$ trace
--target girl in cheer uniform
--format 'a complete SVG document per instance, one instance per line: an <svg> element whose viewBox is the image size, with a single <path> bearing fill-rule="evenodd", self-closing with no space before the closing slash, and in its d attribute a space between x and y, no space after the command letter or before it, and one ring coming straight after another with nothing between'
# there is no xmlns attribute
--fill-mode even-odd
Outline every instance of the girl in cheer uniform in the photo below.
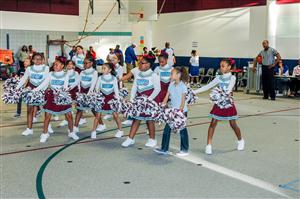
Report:
<svg viewBox="0 0 300 199"><path fill-rule="evenodd" d="M67 66L67 73L69 78L68 83L68 87L71 97L73 101L76 101L76 97L78 90L79 92L78 86L80 82L80 77L77 71L75 71L75 63L71 60L69 60L66 62ZM60 128L61 127L68 125L68 123L66 119L59 124Z"/></svg>
<svg viewBox="0 0 300 199"><path fill-rule="evenodd" d="M151 62L152 61L145 57L141 59L140 68L139 67L140 72L136 75L131 92L131 102L137 96L147 95L150 100L157 100L156 96L157 97L161 90L160 81L159 76L151 70ZM149 139L145 146L150 147L155 147L157 143L155 139L155 123L153 119L147 115L142 115L144 116L137 117L133 117L133 122L130 131L129 137L122 144L123 147L127 147L134 144L135 143L134 138L139 128L141 120L145 120L146 121L149 132Z"/></svg>
<svg viewBox="0 0 300 199"><path fill-rule="evenodd" d="M19 89L25 85L33 89L37 87L39 85L48 77L49 73L49 67L44 65L43 62L43 57L41 54L37 53L33 55L32 60L34 64L34 65L27 68L16 89ZM34 114L37 110L39 105L35 104L27 104L27 129L21 133L25 136L33 134L32 126Z"/></svg>
<svg viewBox="0 0 300 199"><path fill-rule="evenodd" d="M210 113L210 117L212 118L208 131L207 145L205 151L206 154L212 154L212 140L215 129L219 120L222 120L229 121L231 127L234 131L238 139L238 143L237 148L238 151L244 150L244 141L242 138L240 130L236 122L236 119L238 119L237 112L234 104L230 105L232 106L228 108L220 108L216 103ZM210 89L218 85L220 87L225 90L227 94L231 94L236 81L236 77L235 76L231 74L230 69L231 71L231 60L229 59L225 59L221 61L220 66L220 70L222 74L223 75L218 75L215 79L208 84L196 90L195 91L196 94L201 93Z"/></svg>
<svg viewBox="0 0 300 199"><path fill-rule="evenodd" d="M73 131L72 105L73 104L65 105L58 105L54 103L54 95L53 90L58 89L63 89L67 90L68 89L68 85L69 77L67 73L63 71L63 67L64 67L63 63L59 60L56 60L54 64L54 71L50 72L50 73L43 83L38 86L38 87L33 90L37 91L42 90L46 90L45 95L46 104L44 105L43 109L45 112L44 126L44 130L42 134L41 133L40 142L42 143L46 142L50 135L48 131L48 128L51 118L52 115L59 115L64 114L68 122L69 128L69 132L68 136L75 140L77 140L80 138Z"/></svg>
<svg viewBox="0 0 300 199"><path fill-rule="evenodd" d="M116 77L114 75L114 65L111 63L105 63L102 67L103 75L99 76L97 83L95 88L96 92L101 92L104 96L104 103L101 110L94 110L95 112L95 116L93 130L91 134L91 138L94 139L96 138L96 129L99 123L100 117L101 119L101 114L105 113L106 114L113 114L114 119L116 122L118 129L117 134L116 132L115 137L119 138L123 136L124 132L122 131L122 127L120 118L118 117L118 113L112 111L108 102L114 98L118 99L119 97L118 81Z"/></svg>
<svg viewBox="0 0 300 199"><path fill-rule="evenodd" d="M74 62L76 67L75 70L76 71L79 73L81 73L81 71L85 69L84 66L84 62L85 56L84 51L82 46L78 45L76 48L76 54L72 57L72 61Z"/></svg>
<svg viewBox="0 0 300 199"><path fill-rule="evenodd" d="M82 93L86 93L86 94L93 91L95 87L97 81L98 75L97 71L92 67L93 65L93 59L91 58L85 58L84 60L84 64L85 70L83 70L80 74L79 92ZM90 108L88 107L84 107L78 104L77 105L77 111L76 115L74 128L74 132L79 132L79 122L83 114L84 109L85 110L89 110ZM105 125L102 125L100 126L96 129L100 131L105 129L106 128Z"/></svg>

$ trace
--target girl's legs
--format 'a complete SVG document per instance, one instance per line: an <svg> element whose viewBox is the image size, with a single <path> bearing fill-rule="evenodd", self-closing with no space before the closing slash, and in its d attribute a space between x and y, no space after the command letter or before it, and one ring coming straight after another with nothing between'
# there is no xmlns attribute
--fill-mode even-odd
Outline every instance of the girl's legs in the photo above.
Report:
<svg viewBox="0 0 300 199"><path fill-rule="evenodd" d="M94 119L93 128L91 133L91 137L92 139L96 139L96 133L97 135L96 131L97 127L98 127L99 121L101 117L101 113L99 113L93 112L95 117Z"/></svg>
<svg viewBox="0 0 300 199"><path fill-rule="evenodd" d="M140 124L141 121L139 120L133 120L133 122L130 130L129 137L131 139L133 139L137 132L139 128Z"/></svg>
<svg viewBox="0 0 300 199"><path fill-rule="evenodd" d="M43 130L43 134L48 134L48 128L51 118L51 114L46 112L45 111L44 125Z"/></svg>
<svg viewBox="0 0 300 199"><path fill-rule="evenodd" d="M211 145L213 136L214 134L215 129L217 125L218 120L217 120L213 118L212 119L210 125L208 129L207 145Z"/></svg>
<svg viewBox="0 0 300 199"><path fill-rule="evenodd" d="M27 127L30 129L32 129L32 123L34 111L34 107L29 105L27 107Z"/></svg>
<svg viewBox="0 0 300 199"><path fill-rule="evenodd" d="M78 128L79 124L79 122L83 114L83 111L81 110L77 110L76 117L75 118L75 122L74 126Z"/></svg>
<svg viewBox="0 0 300 199"><path fill-rule="evenodd" d="M65 114L65 118L68 122L68 127L71 134L73 131L73 119L72 112L68 112L70 113Z"/></svg>
<svg viewBox="0 0 300 199"><path fill-rule="evenodd" d="M147 126L149 133L149 135L150 139L156 140L155 139L155 122L153 121L147 121Z"/></svg>
<svg viewBox="0 0 300 199"><path fill-rule="evenodd" d="M121 121L118 115L118 113L114 112L113 115L115 121L119 130L122 131L122 126Z"/></svg>
<svg viewBox="0 0 300 199"><path fill-rule="evenodd" d="M234 131L238 139L239 140L243 139L242 138L240 129L237 124L236 121L237 120L230 120L229 123L230 121L230 125L231 127Z"/></svg>

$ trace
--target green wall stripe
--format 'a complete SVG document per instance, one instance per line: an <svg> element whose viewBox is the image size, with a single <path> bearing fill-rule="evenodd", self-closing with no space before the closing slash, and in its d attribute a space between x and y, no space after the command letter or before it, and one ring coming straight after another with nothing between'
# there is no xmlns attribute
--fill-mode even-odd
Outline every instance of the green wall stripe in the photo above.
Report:
<svg viewBox="0 0 300 199"><path fill-rule="evenodd" d="M82 36L80 35L96 36L132 36L132 32L79 32L78 35L79 35Z"/></svg>

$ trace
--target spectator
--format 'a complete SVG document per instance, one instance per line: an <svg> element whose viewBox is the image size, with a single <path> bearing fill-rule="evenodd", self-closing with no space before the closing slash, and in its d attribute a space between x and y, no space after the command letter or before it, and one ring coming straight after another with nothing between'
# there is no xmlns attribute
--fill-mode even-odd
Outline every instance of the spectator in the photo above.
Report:
<svg viewBox="0 0 300 199"><path fill-rule="evenodd" d="M94 50L92 46L89 47L89 52L94 60L96 60L97 56L96 57L96 52Z"/></svg>
<svg viewBox="0 0 300 199"><path fill-rule="evenodd" d="M25 59L29 58L28 50L26 46L24 44L21 49L17 54L17 56L19 63L20 69L24 69L24 63Z"/></svg>
<svg viewBox="0 0 300 199"><path fill-rule="evenodd" d="M108 61L106 62L112 63L113 59L114 59L115 53L113 48L109 48L109 55L108 53L106 60Z"/></svg>
<svg viewBox="0 0 300 199"><path fill-rule="evenodd" d="M29 45L28 48L29 59L31 60L33 55L36 53L36 50L32 48L34 47L31 45Z"/></svg>
<svg viewBox="0 0 300 199"><path fill-rule="evenodd" d="M174 49L170 47L170 43L168 42L165 43L165 48L161 51L168 54L168 65L170 66L174 66L175 63L176 65L176 60L174 52Z"/></svg>
<svg viewBox="0 0 300 199"><path fill-rule="evenodd" d="M115 55L116 54L119 59L119 63L122 67L124 64L124 58L122 50L120 49L120 45L116 45L115 49L114 50Z"/></svg>
<svg viewBox="0 0 300 199"><path fill-rule="evenodd" d="M72 48L69 53L69 60L72 60L73 57L76 53L76 46L72 46Z"/></svg>
<svg viewBox="0 0 300 199"><path fill-rule="evenodd" d="M147 47L143 47L143 55L141 56L145 57L144 56L148 55L148 51Z"/></svg>
<svg viewBox="0 0 300 199"><path fill-rule="evenodd" d="M279 93L278 96L283 95L283 91L288 89L288 83L290 81L286 78L282 78L281 76L289 76L289 71L288 66L284 65L282 60L280 60L278 64L278 65L275 66L274 71L275 74L279 76L276 79L276 87Z"/></svg>
<svg viewBox="0 0 300 199"><path fill-rule="evenodd" d="M125 56L126 70L128 74L135 65L135 61L137 61L137 59L134 49L136 46L137 45L133 44L128 47L127 48L125 52Z"/></svg>
<svg viewBox="0 0 300 199"><path fill-rule="evenodd" d="M189 73L191 86L193 86L195 82L198 87L200 87L200 76L199 78L200 73L198 72L200 72L199 65L199 56L196 50L192 50L191 53L190 64Z"/></svg>
<svg viewBox="0 0 300 199"><path fill-rule="evenodd" d="M264 40L262 43L263 48L264 48L259 54L262 58L262 83L264 96L263 99L267 99L271 96L271 100L275 100L275 83L274 72L274 68L278 63L281 58L280 54L273 48L269 46L269 44L268 40ZM254 63L254 69L255 69L257 65L257 61L255 58Z"/></svg>
<svg viewBox="0 0 300 199"><path fill-rule="evenodd" d="M300 85L300 58L298 61L298 65L294 67L292 76L295 77L299 77L297 78L291 78L290 87L290 93L289 97L293 97L296 96L298 91L299 91Z"/></svg>

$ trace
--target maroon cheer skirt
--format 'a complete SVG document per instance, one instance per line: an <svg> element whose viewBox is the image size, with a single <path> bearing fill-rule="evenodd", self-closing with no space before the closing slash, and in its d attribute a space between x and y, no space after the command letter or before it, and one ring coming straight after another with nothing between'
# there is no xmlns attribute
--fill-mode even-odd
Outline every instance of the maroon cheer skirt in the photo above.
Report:
<svg viewBox="0 0 300 199"><path fill-rule="evenodd" d="M112 114L113 113L113 109L112 111L111 108L108 102L113 99L116 97L114 97L115 93L114 92L108 95L104 95L106 94L102 93L104 96L104 103L101 110L95 110L95 112L100 113L108 114Z"/></svg>
<svg viewBox="0 0 300 199"><path fill-rule="evenodd" d="M160 84L161 82L161 90L160 92L155 99L155 101L159 103L163 102L164 99L168 91L168 88L170 83L165 83L161 81Z"/></svg>
<svg viewBox="0 0 300 199"><path fill-rule="evenodd" d="M69 91L70 94L73 101L75 101L77 96L77 92L79 91L78 86L75 87Z"/></svg>
<svg viewBox="0 0 300 199"><path fill-rule="evenodd" d="M58 105L54 103L54 97L53 90L50 89L45 91L45 97L46 103L43 107L43 111L44 111L53 115L59 115L68 113L72 111L72 106L70 105Z"/></svg>
<svg viewBox="0 0 300 199"><path fill-rule="evenodd" d="M231 105L233 106L225 109L218 108L220 107L215 104L212 109L209 116L217 120L234 120L238 119L237 111L235 105L233 104Z"/></svg>

